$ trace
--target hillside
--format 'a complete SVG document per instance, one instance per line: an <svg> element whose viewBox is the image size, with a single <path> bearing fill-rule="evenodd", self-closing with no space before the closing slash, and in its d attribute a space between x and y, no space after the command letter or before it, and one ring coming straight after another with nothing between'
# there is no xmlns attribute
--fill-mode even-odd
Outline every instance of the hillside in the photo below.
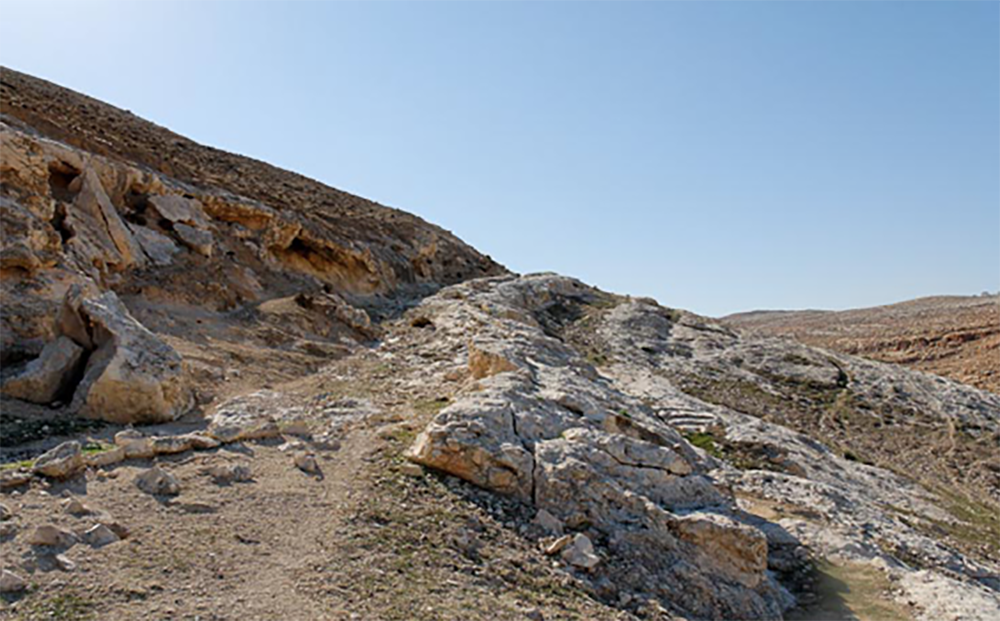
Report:
<svg viewBox="0 0 1000 621"><path fill-rule="evenodd" d="M614 295L558 274L516 275L431 223L264 164L204 147L108 105L4 68L0 125L0 321L3 366L0 381L0 619L404 620L643 619L984 620L1000 617L1000 396L943 378L781 339L753 335L649 299Z"/></svg>
<svg viewBox="0 0 1000 621"><path fill-rule="evenodd" d="M877 360L894 363L950 378L982 389L1000 393L1000 298L993 296L950 296L930 297L884 306L843 311L762 311L734 314L721 319L723 323L768 336L789 336L807 344Z"/></svg>

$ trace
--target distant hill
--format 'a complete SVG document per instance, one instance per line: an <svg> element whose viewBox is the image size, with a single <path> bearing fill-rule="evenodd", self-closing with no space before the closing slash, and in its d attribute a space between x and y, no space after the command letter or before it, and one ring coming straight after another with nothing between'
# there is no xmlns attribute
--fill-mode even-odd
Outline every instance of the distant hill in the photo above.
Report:
<svg viewBox="0 0 1000 621"><path fill-rule="evenodd" d="M982 389L1000 393L1000 298L996 294L975 296L934 296L883 306L843 311L755 311L730 315L722 319L724 323L762 335L794 337L803 343L878 360L900 364L960 381Z"/></svg>

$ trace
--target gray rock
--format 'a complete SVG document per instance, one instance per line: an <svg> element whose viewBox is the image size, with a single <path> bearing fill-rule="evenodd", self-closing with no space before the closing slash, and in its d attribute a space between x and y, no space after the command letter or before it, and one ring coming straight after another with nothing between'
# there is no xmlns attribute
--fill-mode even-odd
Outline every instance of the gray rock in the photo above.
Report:
<svg viewBox="0 0 1000 621"><path fill-rule="evenodd" d="M183 244L199 254L206 257L211 257L214 245L214 237L210 232L183 224L175 224L174 229Z"/></svg>
<svg viewBox="0 0 1000 621"><path fill-rule="evenodd" d="M571 565L584 569L591 569L597 566L600 562L600 558L595 552L592 542L586 535L578 532L573 538L571 543L563 548L561 552L562 559Z"/></svg>
<svg viewBox="0 0 1000 621"><path fill-rule="evenodd" d="M180 490L180 485L176 478L171 474L155 466L137 476L134 480L135 485L142 491L148 494L170 496L179 494Z"/></svg>
<svg viewBox="0 0 1000 621"><path fill-rule="evenodd" d="M119 539L118 535L107 526L103 524L96 524L84 532L82 538L84 542L93 547L102 547L118 541Z"/></svg>
<svg viewBox="0 0 1000 621"><path fill-rule="evenodd" d="M81 347L65 336L61 336L45 346L38 358L30 362L21 373L4 381L0 389L3 394L16 398L36 403L50 403L71 390L77 375L84 351Z"/></svg>
<svg viewBox="0 0 1000 621"><path fill-rule="evenodd" d="M159 266L166 266L173 263L173 257L181 250L170 237L143 226L135 224L128 225L140 247L153 264Z"/></svg>

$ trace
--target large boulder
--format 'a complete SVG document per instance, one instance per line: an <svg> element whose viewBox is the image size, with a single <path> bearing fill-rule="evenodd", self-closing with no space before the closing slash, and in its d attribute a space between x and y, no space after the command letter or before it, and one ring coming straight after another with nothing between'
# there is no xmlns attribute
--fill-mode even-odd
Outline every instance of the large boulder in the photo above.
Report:
<svg viewBox="0 0 1000 621"><path fill-rule="evenodd" d="M45 346L40 356L28 364L22 372L4 381L0 389L3 394L16 398L37 403L51 403L72 389L85 350L67 337L62 336Z"/></svg>
<svg viewBox="0 0 1000 621"><path fill-rule="evenodd" d="M181 356L171 347L135 320L114 292L106 292L98 296L88 298L70 293L60 327L94 349L74 396L72 405L81 415L122 424L163 422L176 419L193 406L193 395L184 372Z"/></svg>

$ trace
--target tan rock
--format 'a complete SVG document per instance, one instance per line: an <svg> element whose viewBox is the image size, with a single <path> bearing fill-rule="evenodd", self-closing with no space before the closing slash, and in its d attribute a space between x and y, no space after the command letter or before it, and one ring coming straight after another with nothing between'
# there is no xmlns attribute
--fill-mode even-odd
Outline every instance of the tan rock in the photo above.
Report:
<svg viewBox="0 0 1000 621"><path fill-rule="evenodd" d="M159 195L150 197L149 205L158 216L169 221L174 224L182 223L203 228L207 227L209 222L202 205L198 200L176 195Z"/></svg>
<svg viewBox="0 0 1000 621"><path fill-rule="evenodd" d="M16 574L8 570L3 570L0 573L0 593L7 594L19 593L25 591L27 587L26 581Z"/></svg>
<svg viewBox="0 0 1000 621"><path fill-rule="evenodd" d="M470 345L469 350L469 372L474 379L481 379L504 372L513 371L517 369L516 365L501 354Z"/></svg>
<svg viewBox="0 0 1000 621"><path fill-rule="evenodd" d="M104 467L118 463L122 461L126 458L126 451L124 447L120 446L115 447L90 454L85 454L84 458L86 466L95 468Z"/></svg>
<svg viewBox="0 0 1000 621"><path fill-rule="evenodd" d="M36 403L50 403L71 390L79 369L84 350L70 339L63 335L45 346L38 358L30 362L21 373L3 382L0 392L15 398Z"/></svg>
<svg viewBox="0 0 1000 621"><path fill-rule="evenodd" d="M84 462L80 442L70 441L61 444L37 458L33 466L33 472L47 477L59 479L67 478L74 475L84 467Z"/></svg>
<svg viewBox="0 0 1000 621"><path fill-rule="evenodd" d="M38 527L32 532L28 539L29 544L35 546L62 547L70 547L77 542L77 538L75 534L70 531L63 529L51 524L47 524Z"/></svg>
<svg viewBox="0 0 1000 621"><path fill-rule="evenodd" d="M193 404L193 396L184 373L181 357L168 345L135 320L113 292L107 292L97 297L81 299L77 310L97 348L89 359L83 378L74 394L73 407L83 415L118 423L149 423L170 421L185 413Z"/></svg>

